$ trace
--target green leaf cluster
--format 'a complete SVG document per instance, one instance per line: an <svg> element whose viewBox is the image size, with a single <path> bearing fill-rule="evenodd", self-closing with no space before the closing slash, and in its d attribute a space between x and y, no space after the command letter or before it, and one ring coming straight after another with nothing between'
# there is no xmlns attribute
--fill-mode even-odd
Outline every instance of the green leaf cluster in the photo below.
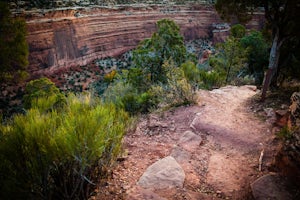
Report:
<svg viewBox="0 0 300 200"><path fill-rule="evenodd" d="M0 125L0 198L3 199L88 199L96 184L114 160L121 150L121 140L126 130L126 126L128 119L128 115L123 111L117 108L112 104L104 104L91 99L89 95L83 95L79 96L69 95L66 101L65 109L59 110L52 109L47 112L42 112L36 108L32 108L28 110L26 115L17 115L9 123ZM43 97L41 101L48 101Z"/></svg>

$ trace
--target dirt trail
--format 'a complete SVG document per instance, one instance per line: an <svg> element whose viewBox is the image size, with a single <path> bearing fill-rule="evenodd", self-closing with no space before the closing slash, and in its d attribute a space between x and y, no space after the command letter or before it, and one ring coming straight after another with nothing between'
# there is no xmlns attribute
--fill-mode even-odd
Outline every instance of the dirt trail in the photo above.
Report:
<svg viewBox="0 0 300 200"><path fill-rule="evenodd" d="M254 86L244 86L240 87L229 86L211 91L198 91L198 105L182 107L160 114L152 114L138 123L136 130L125 137L124 142L126 155L125 160L119 162L116 168L112 173L112 178L107 182L107 186L98 193L96 199L203 199L250 199L250 183L267 172L274 155L273 135L270 130L272 125L256 117L248 100L257 93ZM151 164L169 155L173 156L181 166L185 173L185 179L183 187L159 189L143 188L137 185L139 179ZM195 146L192 141L181 148L179 144L180 139L185 131L191 131L202 138L199 145ZM258 171L258 160L262 149L265 151L262 172Z"/></svg>

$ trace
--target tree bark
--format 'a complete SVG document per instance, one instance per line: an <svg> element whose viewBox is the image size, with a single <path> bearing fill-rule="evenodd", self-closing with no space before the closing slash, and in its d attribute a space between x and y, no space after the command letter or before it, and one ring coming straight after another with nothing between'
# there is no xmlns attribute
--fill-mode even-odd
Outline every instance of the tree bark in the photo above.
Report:
<svg viewBox="0 0 300 200"><path fill-rule="evenodd" d="M262 91L261 100L264 101L266 97L266 94L271 82L274 75L277 72L279 59L280 53L279 48L280 50L281 43L279 40L279 30L276 31L276 32L273 40L269 58L269 64L268 69L265 75Z"/></svg>

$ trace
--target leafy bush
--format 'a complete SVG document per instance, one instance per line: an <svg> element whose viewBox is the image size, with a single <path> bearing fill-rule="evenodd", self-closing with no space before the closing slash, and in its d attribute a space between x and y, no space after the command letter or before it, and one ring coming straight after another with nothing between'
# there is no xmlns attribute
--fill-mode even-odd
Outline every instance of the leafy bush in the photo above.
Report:
<svg viewBox="0 0 300 200"><path fill-rule="evenodd" d="M225 81L225 75L219 72L215 71L208 71L200 70L200 79L201 81L200 88L208 89L211 90L211 89L221 87Z"/></svg>
<svg viewBox="0 0 300 200"><path fill-rule="evenodd" d="M178 67L189 58L193 59L192 55L188 55L184 45L183 38L180 34L179 27L174 21L167 19L162 19L157 22L157 30L150 39L146 39L140 43L137 49L133 51L133 66L128 70L123 70L121 75L115 75L114 81L107 88L103 95L104 102L112 102L124 109L131 114L145 113L158 106L164 104L169 106L172 105L185 104L193 101L193 92L190 83L185 79L189 77L192 73L188 72L190 63L187 63L186 70L186 77L182 69Z"/></svg>
<svg viewBox="0 0 300 200"><path fill-rule="evenodd" d="M181 67L184 73L185 77L193 87L193 89L200 88L207 89L211 89L222 86L225 81L225 71L221 69L208 71L200 68L200 69L192 62L188 61L188 62L182 64ZM215 60L211 59L211 63Z"/></svg>
<svg viewBox="0 0 300 200"><path fill-rule="evenodd" d="M184 73L185 78L193 85L196 85L199 80L200 76L199 78L199 70L196 65L192 62L190 61L188 61L184 63L181 66L181 67Z"/></svg>
<svg viewBox="0 0 300 200"><path fill-rule="evenodd" d="M118 109L112 104L95 104L88 95L77 97L70 95L67 100L65 108L61 111L51 110L48 112L41 112L35 108L29 109L26 115L18 115L8 124L0 126L0 156L1 160L0 165L0 199L87 199L91 194L98 180L105 175L105 171L109 167L120 151L122 138L125 132L125 128L128 117L124 111ZM45 98L40 101L48 101Z"/></svg>
<svg viewBox="0 0 300 200"><path fill-rule="evenodd" d="M184 43L183 37L180 33L179 27L174 21L167 19L162 19L157 22L157 30L150 39L146 39L140 43L138 47L133 53L133 64L135 68L140 69L140 71L143 75L144 78L150 76L150 83L156 83L160 82L165 83L166 79L165 73L162 67L163 63L168 59L172 59L174 63L178 66L185 62L187 58L187 52Z"/></svg>
<svg viewBox="0 0 300 200"><path fill-rule="evenodd" d="M247 35L242 38L241 38L240 42L243 48L245 48L249 49L248 56L247 54L248 60L248 73L254 76L255 78L255 82L257 85L261 85L263 81L264 75L264 70L267 68L268 64L269 50L269 45L264 38L261 32L256 31L252 31Z"/></svg>
<svg viewBox="0 0 300 200"><path fill-rule="evenodd" d="M144 113L148 112L151 108L155 107L155 98L151 95L152 94L147 92L139 93L137 88L136 88L131 84L127 82L124 80L119 80L109 85L107 89L104 93L102 97L105 103L106 102L110 102L123 109L133 115L133 114Z"/></svg>
<svg viewBox="0 0 300 200"><path fill-rule="evenodd" d="M167 84L157 84L152 86L149 91L157 100L157 103L159 103L161 108L162 107L166 107L183 105L188 104L195 102L195 98L194 93L191 86L188 82L184 76L184 71L180 68L175 66L174 62L172 60L168 61L165 61L164 65L163 63L163 68L166 72L167 78Z"/></svg>
<svg viewBox="0 0 300 200"><path fill-rule="evenodd" d="M45 111L63 106L65 102L66 98L65 97L59 90L52 81L47 78L41 78L29 82L26 86L25 90L25 94L23 98L25 108L29 109L30 108L37 108L41 111ZM43 100L47 98L47 101Z"/></svg>
<svg viewBox="0 0 300 200"><path fill-rule="evenodd" d="M237 25L233 25L230 30L230 33L232 37L240 39L240 38L244 37L246 33L246 29L243 25L239 24L235 24Z"/></svg>

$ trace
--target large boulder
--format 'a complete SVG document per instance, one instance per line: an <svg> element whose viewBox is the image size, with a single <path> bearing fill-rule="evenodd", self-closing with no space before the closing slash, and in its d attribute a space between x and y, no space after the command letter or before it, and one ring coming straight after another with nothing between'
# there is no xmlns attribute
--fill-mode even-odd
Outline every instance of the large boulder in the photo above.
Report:
<svg viewBox="0 0 300 200"><path fill-rule="evenodd" d="M172 156L168 156L156 162L147 168L147 169L144 173L140 178L138 182L138 185L144 188L151 189L163 189L179 187L182 189L185 178L185 174L182 168L181 167Z"/></svg>

